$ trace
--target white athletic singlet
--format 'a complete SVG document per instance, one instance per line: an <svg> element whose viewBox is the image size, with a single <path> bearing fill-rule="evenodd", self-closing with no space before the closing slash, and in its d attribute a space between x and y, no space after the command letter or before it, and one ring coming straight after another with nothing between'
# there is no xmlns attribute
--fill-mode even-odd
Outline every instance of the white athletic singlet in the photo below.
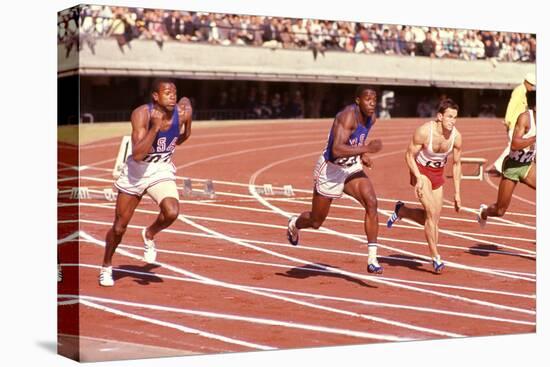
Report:
<svg viewBox="0 0 550 367"><path fill-rule="evenodd" d="M428 147L423 149L417 154L416 158L416 162L426 167L435 168L442 168L446 165L448 156L451 152L453 148L456 135L456 129L453 127L451 134L451 141L449 150L447 152L439 153L434 152L432 144L433 140L433 127L434 121L430 121L430 137Z"/></svg>

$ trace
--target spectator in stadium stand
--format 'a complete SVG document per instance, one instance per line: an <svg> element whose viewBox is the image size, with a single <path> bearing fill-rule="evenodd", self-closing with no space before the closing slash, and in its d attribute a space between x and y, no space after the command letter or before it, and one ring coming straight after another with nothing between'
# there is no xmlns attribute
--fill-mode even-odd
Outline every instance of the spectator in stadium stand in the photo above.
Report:
<svg viewBox="0 0 550 367"><path fill-rule="evenodd" d="M114 20L106 36L114 36L117 42L120 51L124 53L124 45L131 49L130 43L132 39L131 33L132 31L131 27L134 25L132 18L128 12L123 8L116 8L114 15Z"/></svg>
<svg viewBox="0 0 550 367"><path fill-rule="evenodd" d="M295 47L293 36L291 32L291 23L290 19L285 19L280 23L279 24L279 33L282 44L282 47L286 49Z"/></svg>
<svg viewBox="0 0 550 367"><path fill-rule="evenodd" d="M275 92L277 93L274 93L271 100L271 104L272 118L280 118L282 114L282 110L281 97L280 93Z"/></svg>
<svg viewBox="0 0 550 367"><path fill-rule="evenodd" d="M80 23L79 46L79 51L81 51L84 45L87 44L92 54L95 54L96 35L95 34L95 17L93 17L91 9L83 6L79 20L80 19L81 25Z"/></svg>
<svg viewBox="0 0 550 367"><path fill-rule="evenodd" d="M150 39L154 40L160 49L162 49L165 41L168 39L164 25L164 24L161 20L161 11L156 10L146 13L146 26Z"/></svg>
<svg viewBox="0 0 550 367"><path fill-rule="evenodd" d="M249 24L250 20L246 17L240 17L239 15L235 15L231 20L231 24L233 28L237 31L237 37L242 40L244 44L249 45L253 43L254 38L253 34L249 30Z"/></svg>
<svg viewBox="0 0 550 367"><path fill-rule="evenodd" d="M180 36L180 40L184 42L196 41L197 39L195 25L193 21L193 18L191 14L187 12L183 12L180 23L180 27L182 27Z"/></svg>
<svg viewBox="0 0 550 367"><path fill-rule="evenodd" d="M426 96L423 96L419 102L418 101L416 112L418 117L426 118L427 117L432 117L432 108Z"/></svg>
<svg viewBox="0 0 550 367"><path fill-rule="evenodd" d="M308 32L306 27L304 23L304 19L297 19L296 23L291 26L291 28L296 46L299 48L305 48L308 43L309 39L307 33Z"/></svg>
<svg viewBox="0 0 550 367"><path fill-rule="evenodd" d="M179 12L177 11L172 11L169 16L165 17L163 21L164 25L165 28L169 37L173 40L179 39L181 37L180 34L180 27L181 17Z"/></svg>
<svg viewBox="0 0 550 367"><path fill-rule="evenodd" d="M262 33L262 46L266 47L275 48L279 47L279 32L276 26L276 21L270 17L266 17L263 22L261 27Z"/></svg>
<svg viewBox="0 0 550 367"><path fill-rule="evenodd" d="M380 42L380 51L385 54L394 54L394 47L395 49L392 33L391 34L389 28L385 28L384 27L382 36Z"/></svg>
<svg viewBox="0 0 550 367"><path fill-rule="evenodd" d="M325 54L325 48L323 44L323 40L322 29L320 24L318 20L312 19L314 20L308 20L307 26L308 30L308 33L310 37L310 43L309 47L313 53L314 60L316 60L319 52L324 56Z"/></svg>
<svg viewBox="0 0 550 367"><path fill-rule="evenodd" d="M435 57L435 43L432 38L432 34L430 30L426 33L426 37L422 43L422 52L424 56L433 57Z"/></svg>
<svg viewBox="0 0 550 367"><path fill-rule="evenodd" d="M373 44L369 41L369 37L368 32L365 28L361 28L358 34L359 37L355 45L354 53L365 53L369 54L375 52L375 48Z"/></svg>
<svg viewBox="0 0 550 367"><path fill-rule="evenodd" d="M289 118L303 118L304 116L304 101L300 90L296 90L293 94L292 100L291 100L289 108L290 114Z"/></svg>
<svg viewBox="0 0 550 367"><path fill-rule="evenodd" d="M209 18L209 14L203 13L197 13L194 19L194 23L196 32L197 42L206 42L210 40L210 32L211 28L210 27L211 19Z"/></svg>

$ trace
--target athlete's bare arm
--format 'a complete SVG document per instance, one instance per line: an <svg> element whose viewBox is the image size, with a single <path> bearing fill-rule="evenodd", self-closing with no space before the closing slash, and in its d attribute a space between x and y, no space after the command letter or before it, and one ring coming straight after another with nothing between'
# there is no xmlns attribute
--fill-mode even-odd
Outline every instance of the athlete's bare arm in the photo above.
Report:
<svg viewBox="0 0 550 367"><path fill-rule="evenodd" d="M521 150L532 145L536 142L536 136L531 137L527 138L523 138L524 134L529 131L530 127L530 123L529 110L519 115L514 131L511 144L511 150Z"/></svg>
<svg viewBox="0 0 550 367"><path fill-rule="evenodd" d="M333 138L332 155L336 158L342 158L351 157L374 151L373 150L372 146L365 145L361 146L352 146L345 144L357 126L354 116L355 116L352 109L348 108L337 115L336 119L332 128Z"/></svg>
<svg viewBox="0 0 550 367"><path fill-rule="evenodd" d="M406 154L406 161L410 171L416 178L416 184L415 189L418 196L420 198L422 194L423 183L420 172L418 168L415 160L417 155L428 140L429 128L429 123L426 123L417 128L407 149Z"/></svg>
<svg viewBox="0 0 550 367"><path fill-rule="evenodd" d="M455 211L459 211L461 207L461 203L460 186L462 174L461 165L462 139L461 134L456 129L456 136L454 141L453 152L453 179L455 191L454 202L455 207Z"/></svg>
<svg viewBox="0 0 550 367"><path fill-rule="evenodd" d="M146 104L134 109L131 116L132 130L132 157L137 161L143 160L151 148L154 140L161 127L163 114L159 111L153 108L150 115ZM149 130L149 119L151 122L151 127Z"/></svg>
<svg viewBox="0 0 550 367"><path fill-rule="evenodd" d="M191 134L192 112L192 108L190 100L186 97L182 97L178 103L178 109L180 125L180 134L176 143L178 146L184 142L189 138Z"/></svg>

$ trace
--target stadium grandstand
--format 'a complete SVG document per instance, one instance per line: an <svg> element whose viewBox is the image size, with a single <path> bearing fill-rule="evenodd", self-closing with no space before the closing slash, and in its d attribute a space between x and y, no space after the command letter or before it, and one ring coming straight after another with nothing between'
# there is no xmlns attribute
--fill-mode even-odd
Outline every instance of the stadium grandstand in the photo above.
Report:
<svg viewBox="0 0 550 367"><path fill-rule="evenodd" d="M67 110L68 103L60 104L60 124L69 124L81 121L129 121L129 108L147 99L151 81L157 76L167 76L176 79L178 91L192 98L196 120L304 118L331 117L353 94L355 85L362 83L375 84L380 90L380 117L427 117L432 115L439 99L446 95L458 101L462 107L461 116L494 117L503 116L511 89L520 82L525 73L533 70L536 59L536 35L527 33L441 28L422 26L227 14L91 5L84 5L60 12L58 19L58 46L60 101L76 98L71 92L80 87L81 100L78 112Z"/></svg>

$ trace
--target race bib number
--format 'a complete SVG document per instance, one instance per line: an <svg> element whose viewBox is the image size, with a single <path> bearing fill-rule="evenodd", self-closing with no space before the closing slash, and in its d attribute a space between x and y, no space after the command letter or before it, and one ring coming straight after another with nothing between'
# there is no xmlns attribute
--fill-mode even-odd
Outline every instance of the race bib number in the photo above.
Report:
<svg viewBox="0 0 550 367"><path fill-rule="evenodd" d="M426 167L435 168L441 168L445 166L447 162L447 158L445 158L444 161L427 161L425 165Z"/></svg>
<svg viewBox="0 0 550 367"><path fill-rule="evenodd" d="M522 150L518 151L511 151L509 155L512 160L522 163L527 163L533 161L535 156L535 151L533 150L526 151Z"/></svg>
<svg viewBox="0 0 550 367"><path fill-rule="evenodd" d="M148 154L143 160L143 162L150 163L164 162L168 162L171 158L172 152L164 154Z"/></svg>
<svg viewBox="0 0 550 367"><path fill-rule="evenodd" d="M336 159L334 163L340 166L346 167L350 167L354 165L358 162L358 156L351 156L353 157L348 157Z"/></svg>

